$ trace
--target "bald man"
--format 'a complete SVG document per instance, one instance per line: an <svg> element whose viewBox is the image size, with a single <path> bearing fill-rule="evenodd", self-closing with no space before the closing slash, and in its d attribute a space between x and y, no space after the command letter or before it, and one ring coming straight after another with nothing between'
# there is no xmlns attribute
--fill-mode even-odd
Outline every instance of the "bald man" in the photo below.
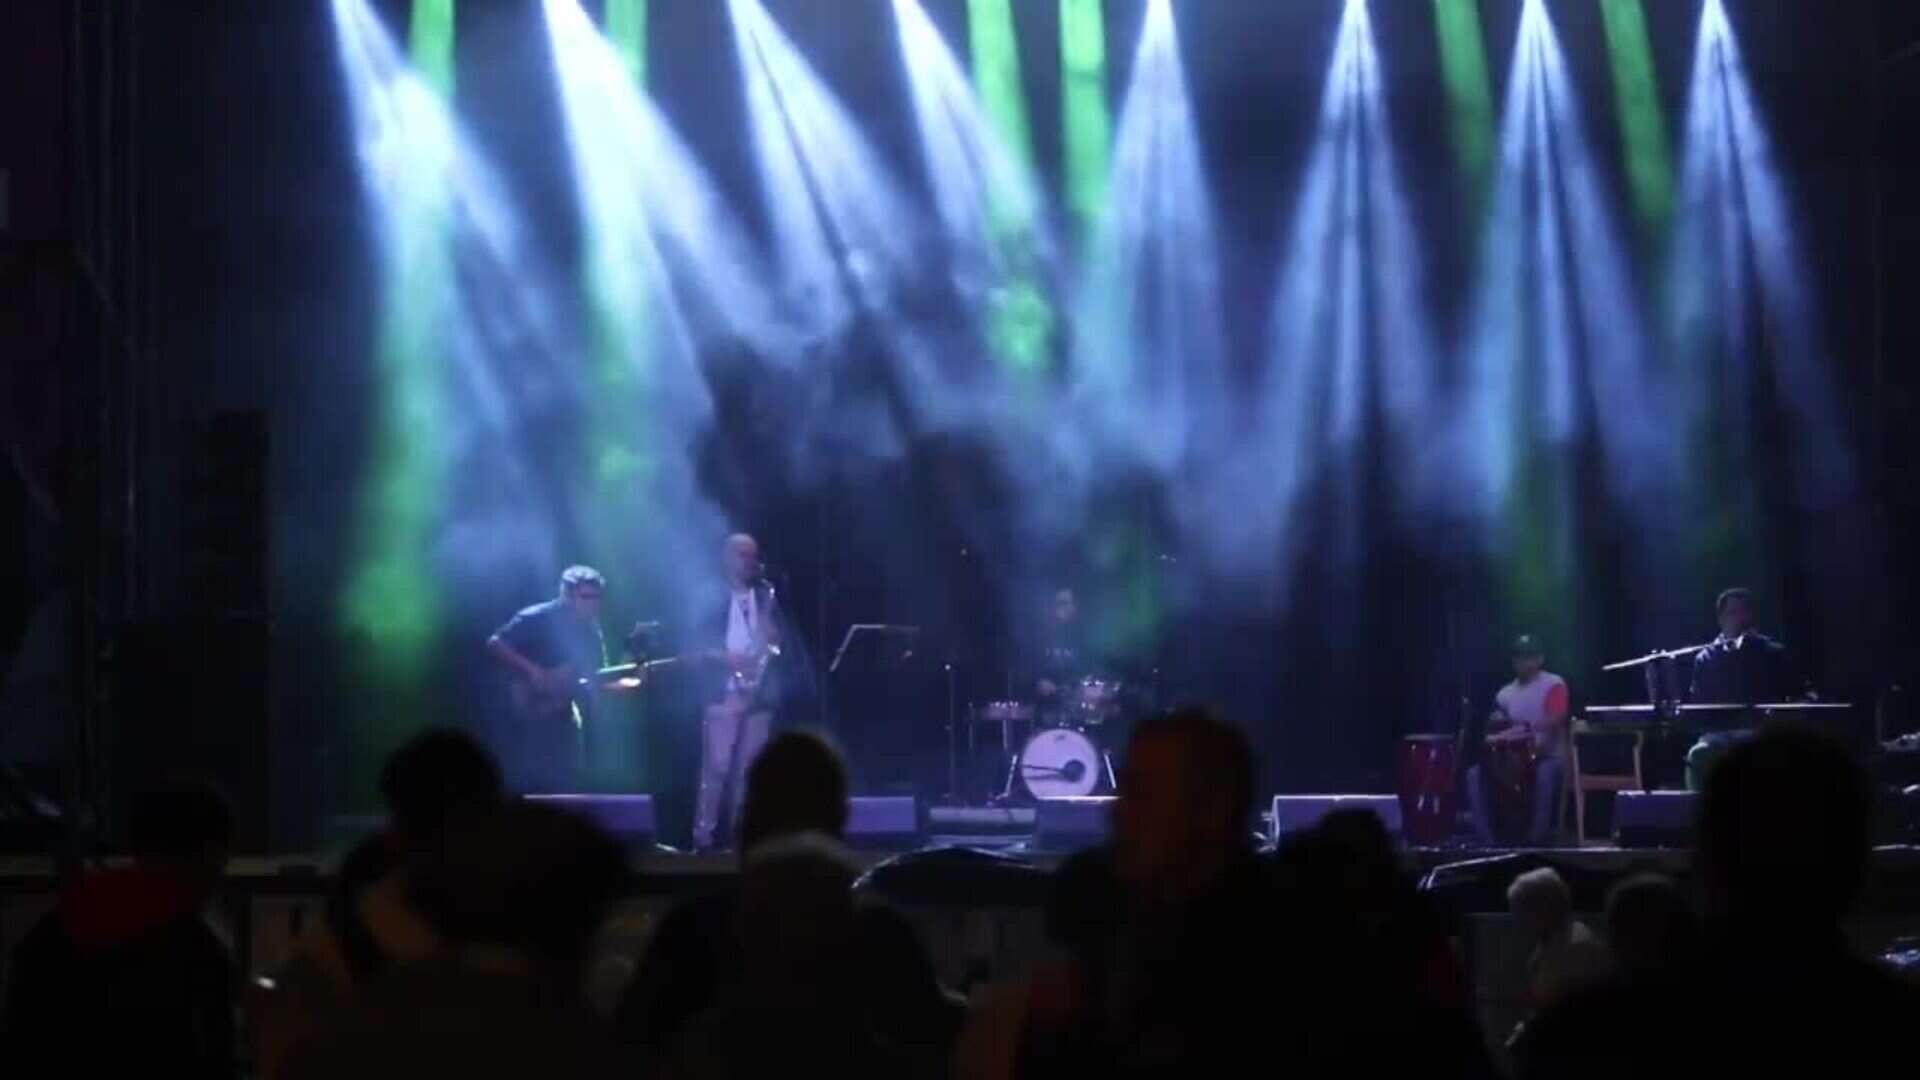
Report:
<svg viewBox="0 0 1920 1080"><path fill-rule="evenodd" d="M767 677L772 660L780 654L780 616L772 585L766 581L756 540L744 533L728 537L723 550L724 573L728 587L728 605L718 642L706 653L719 672L713 697L704 710L701 763L692 837L696 851L716 850L737 825L747 771L768 740L772 719L772 698ZM729 825L725 834L720 831L722 805L729 807Z"/></svg>

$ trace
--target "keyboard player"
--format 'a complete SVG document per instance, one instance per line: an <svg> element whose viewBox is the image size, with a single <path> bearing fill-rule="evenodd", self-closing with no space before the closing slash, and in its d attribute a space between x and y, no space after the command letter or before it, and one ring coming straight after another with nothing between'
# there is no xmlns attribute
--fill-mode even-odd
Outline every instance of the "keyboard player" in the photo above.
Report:
<svg viewBox="0 0 1920 1080"><path fill-rule="evenodd" d="M1721 592L1715 605L1720 632L1714 641L1694 655L1687 699L1690 703L1745 705L1811 698L1810 690L1783 645L1756 630L1754 599L1750 590L1736 587ZM1687 783L1689 790L1700 791L1706 773L1733 743L1752 734L1750 730L1703 733L1687 754Z"/></svg>

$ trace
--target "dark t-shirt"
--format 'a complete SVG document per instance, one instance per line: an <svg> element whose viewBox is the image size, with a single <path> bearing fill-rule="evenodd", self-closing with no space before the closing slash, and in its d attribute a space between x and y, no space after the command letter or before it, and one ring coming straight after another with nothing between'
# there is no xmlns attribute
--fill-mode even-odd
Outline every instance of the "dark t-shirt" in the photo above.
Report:
<svg viewBox="0 0 1920 1080"><path fill-rule="evenodd" d="M1721 638L1695 654L1689 700L1696 703L1720 703L1747 704L1788 700L1801 696L1805 689L1793 669L1790 657L1783 645L1761 634L1749 633L1738 639Z"/></svg>
<svg viewBox="0 0 1920 1080"><path fill-rule="evenodd" d="M1049 622L1027 655L1022 670L1016 671L1022 695L1038 695L1038 682L1047 681L1056 687L1056 697L1041 703L1047 707L1062 706L1073 698L1075 692L1072 688L1083 678L1101 676L1101 665L1094 656L1079 625Z"/></svg>
<svg viewBox="0 0 1920 1080"><path fill-rule="evenodd" d="M604 644L598 623L581 621L572 614L563 600L557 598L522 609L494 634L533 663L546 669L568 664L582 676L606 664Z"/></svg>
<svg viewBox="0 0 1920 1080"><path fill-rule="evenodd" d="M1063 686L1086 673L1087 661L1086 651L1077 634L1067 630L1060 630L1053 634L1040 651L1037 661L1038 676Z"/></svg>

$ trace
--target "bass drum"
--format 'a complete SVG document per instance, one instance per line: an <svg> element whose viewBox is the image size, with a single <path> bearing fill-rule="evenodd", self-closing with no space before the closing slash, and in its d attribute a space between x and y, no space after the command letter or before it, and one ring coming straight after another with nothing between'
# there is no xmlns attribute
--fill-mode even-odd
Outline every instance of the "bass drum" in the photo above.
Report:
<svg viewBox="0 0 1920 1080"><path fill-rule="evenodd" d="M1098 747L1085 735L1069 728L1055 728L1036 732L1025 744L1020 755L1019 773L1028 792L1037 799L1091 795L1099 783L1101 772L1101 757Z"/></svg>

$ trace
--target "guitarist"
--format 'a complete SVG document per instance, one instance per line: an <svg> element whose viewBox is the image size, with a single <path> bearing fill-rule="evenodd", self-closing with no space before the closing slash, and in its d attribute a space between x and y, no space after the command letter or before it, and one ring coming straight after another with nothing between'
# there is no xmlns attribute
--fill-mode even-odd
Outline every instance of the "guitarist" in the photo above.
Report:
<svg viewBox="0 0 1920 1080"><path fill-rule="evenodd" d="M576 787L582 764L582 729L592 699L580 689L580 680L606 665L605 647L598 616L605 583L602 574L590 567L576 564L562 572L558 597L521 610L488 640L487 649L507 670L510 680L511 723L501 746L501 760L510 765L512 786L521 791L571 791Z"/></svg>
<svg viewBox="0 0 1920 1080"><path fill-rule="evenodd" d="M772 586L766 581L756 540L743 533L728 537L723 556L729 599L723 624L716 622L720 645L706 654L718 676L703 714L701 763L692 836L696 851L715 850L724 798L732 822L737 823L748 768L769 739L774 702L768 667L781 649L780 613Z"/></svg>

